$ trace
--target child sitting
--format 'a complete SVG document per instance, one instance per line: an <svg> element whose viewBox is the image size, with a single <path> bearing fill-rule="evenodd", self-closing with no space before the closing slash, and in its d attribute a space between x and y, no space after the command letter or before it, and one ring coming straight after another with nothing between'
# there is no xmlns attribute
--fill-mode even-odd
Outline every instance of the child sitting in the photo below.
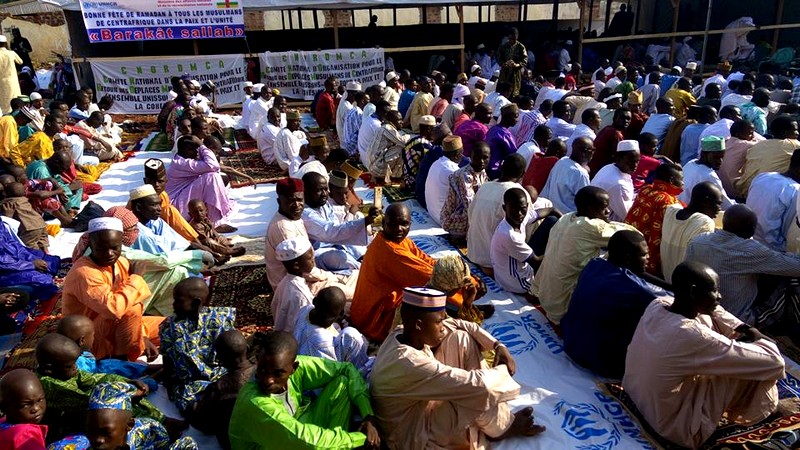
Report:
<svg viewBox="0 0 800 450"><path fill-rule="evenodd" d="M205 306L209 295L208 288L202 278L188 278L178 283L173 290L173 307L174 315L164 320L159 328L160 350L164 360L165 381L170 397L181 412L189 416L199 393L225 373L225 369L216 365L215 358L214 342L222 332L234 328L235 308Z"/></svg>
<svg viewBox="0 0 800 450"><path fill-rule="evenodd" d="M528 293L533 283L534 269L529 262L540 261L542 257L534 254L533 249L525 242L525 221L528 208L528 201L525 192L519 188L513 188L505 191L503 208L505 212L505 218L498 224L491 241L490 255L495 279L500 286L508 292L522 294Z"/></svg>
<svg viewBox="0 0 800 450"><path fill-rule="evenodd" d="M17 166L9 166L7 169L8 173L13 176L16 181L24 185L27 197L34 209L40 214L50 214L61 221L62 225L66 225L71 218L63 207L59 197L65 192L54 178L38 180L28 178L24 168Z"/></svg>
<svg viewBox="0 0 800 450"><path fill-rule="evenodd" d="M241 388L252 378L256 367L247 357L248 346L245 337L236 329L223 332L216 340L214 345L219 363L228 372L212 383L200 394L192 415L192 426L205 433L215 435L223 449L230 450L230 442L228 436L228 427L235 402Z"/></svg>
<svg viewBox="0 0 800 450"><path fill-rule="evenodd" d="M4 375L0 381L0 409L5 413L5 417L0 419L0 448L11 450L43 450L45 446L45 437L47 433L47 426L40 425L46 409L45 395L41 383L35 374L27 369L15 369Z"/></svg>
<svg viewBox="0 0 800 450"><path fill-rule="evenodd" d="M270 308L274 319L273 329L293 333L301 309L312 304L313 295L304 276L312 271L315 267L313 248L309 240L303 236L285 240L276 246L276 259L282 262L287 271L287 275L277 284Z"/></svg>
<svg viewBox="0 0 800 450"><path fill-rule="evenodd" d="M89 373L100 374L115 374L131 379L139 379L148 385L151 392L157 391L158 385L152 378L147 377L143 378L148 367L147 363L137 362L132 362L109 358L98 361L89 350L93 345L95 336L94 323L86 316L75 314L65 316L59 321L56 332L67 337L72 340L81 348L82 352L76 363L78 369Z"/></svg>
<svg viewBox="0 0 800 450"><path fill-rule="evenodd" d="M138 389L136 397L144 397L148 392L147 385L137 380L130 380L116 375L104 374L93 374L77 369L76 362L81 353L80 347L72 340L60 334L50 333L41 338L36 347L35 354L38 366L37 370L49 407L45 413L43 423L49 427L49 436L53 440L81 432L86 426L86 413L92 388L103 382L114 381L123 381L135 385ZM169 427L177 427L186 425L181 421L166 418L155 406L143 399L134 406L134 416L155 418Z"/></svg>
<svg viewBox="0 0 800 450"><path fill-rule="evenodd" d="M291 334L274 330L268 334L257 344L261 347L255 379L247 383L240 392L231 417L229 434L233 449L357 448L380 448L380 437L375 426L377 422L372 409L367 384L352 364L301 355L297 356L297 343ZM363 420L360 430L349 432L351 415L356 408ZM314 390L320 390L319 395L312 401L305 393Z"/></svg>
<svg viewBox="0 0 800 450"><path fill-rule="evenodd" d="M347 326L344 322L346 299L342 290L334 285L321 290L313 300L313 304L302 308L294 331L294 335L298 343L298 354L351 363L365 376L372 359L367 356L368 342L360 332L354 328Z"/></svg>
<svg viewBox="0 0 800 450"><path fill-rule="evenodd" d="M171 444L170 436L165 427L153 419L133 418L134 404L130 398L137 395L137 387L123 382L107 382L98 384L92 391L89 400L85 434L71 436L50 445L47 450L127 449L194 450L198 448L194 440L188 437L181 438Z"/></svg>
<svg viewBox="0 0 800 450"><path fill-rule="evenodd" d="M214 252L223 255L235 257L241 256L245 254L245 247L235 247L228 238L219 234L215 229L213 225L208 218L208 212L206 204L201 199L193 199L188 204L190 219L190 224L198 234L198 238L199 242L208 247Z"/></svg>
<svg viewBox="0 0 800 450"><path fill-rule="evenodd" d="M5 186L5 192L6 198L0 201L0 214L14 219L20 222L18 236L25 246L46 252L48 248L49 244L48 236L46 228L46 224L41 214L36 212L26 196L25 186L18 182L13 182Z"/></svg>

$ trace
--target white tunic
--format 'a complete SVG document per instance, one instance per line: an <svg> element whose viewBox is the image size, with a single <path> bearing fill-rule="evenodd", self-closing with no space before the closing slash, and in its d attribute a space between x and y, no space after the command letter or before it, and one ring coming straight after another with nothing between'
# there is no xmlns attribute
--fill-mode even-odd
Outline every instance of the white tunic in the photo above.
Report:
<svg viewBox="0 0 800 450"><path fill-rule="evenodd" d="M441 224L441 211L447 198L449 190L449 176L460 168L457 164L445 156L441 156L437 161L432 164L425 183L425 198L429 214L437 224Z"/></svg>
<svg viewBox="0 0 800 450"><path fill-rule="evenodd" d="M623 222L633 202L635 195L631 175L623 172L618 168L616 164L608 164L599 170L590 184L604 189L609 194L610 200L609 206L611 210L610 220L614 221Z"/></svg>
<svg viewBox="0 0 800 450"><path fill-rule="evenodd" d="M304 133L299 130L292 132L287 128L283 128L277 135L274 144L274 154L277 164L284 170L288 170L291 161L300 154L300 150L303 144L307 143Z"/></svg>
<svg viewBox="0 0 800 450"><path fill-rule="evenodd" d="M532 249L526 242L524 223L519 230L513 228L504 218L498 225L491 241L491 260L495 279L500 286L508 292L522 294L530 291L534 276L533 267L526 261L533 253Z"/></svg>
<svg viewBox="0 0 800 450"><path fill-rule="evenodd" d="M270 308L274 319L274 330L293 333L298 319L300 310L304 307L312 304L313 296L309 287L304 277L288 274L278 283Z"/></svg>
<svg viewBox="0 0 800 450"><path fill-rule="evenodd" d="M275 141L281 129L269 122L265 122L258 133L257 140L257 145L263 158L267 164L274 164L276 161L275 153L274 149Z"/></svg>

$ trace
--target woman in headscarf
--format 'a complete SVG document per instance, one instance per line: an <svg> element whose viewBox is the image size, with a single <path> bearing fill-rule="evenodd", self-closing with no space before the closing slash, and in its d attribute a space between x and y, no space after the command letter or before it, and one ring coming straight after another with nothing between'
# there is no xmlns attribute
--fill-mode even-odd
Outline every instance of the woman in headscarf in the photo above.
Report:
<svg viewBox="0 0 800 450"><path fill-rule="evenodd" d="M480 324L494 313L495 308L491 305L474 305L474 301L487 293L485 284L471 275L469 268L463 259L456 254L439 258L434 265L432 274L428 287L447 293L446 311L452 317Z"/></svg>
<svg viewBox="0 0 800 450"><path fill-rule="evenodd" d="M119 219L123 222L122 253L129 260L147 262L144 278L152 294L145 304L145 313L164 316L172 316L172 305L173 301L172 292L175 285L182 280L199 274L203 267L203 261L199 261L195 258L189 258L194 252L178 252L155 254L129 248L137 238L139 231L137 226L138 220L133 212L122 206L110 207L104 214L104 217L114 217ZM84 233L81 237L73 252L73 261L82 256L87 255L90 251L88 233Z"/></svg>

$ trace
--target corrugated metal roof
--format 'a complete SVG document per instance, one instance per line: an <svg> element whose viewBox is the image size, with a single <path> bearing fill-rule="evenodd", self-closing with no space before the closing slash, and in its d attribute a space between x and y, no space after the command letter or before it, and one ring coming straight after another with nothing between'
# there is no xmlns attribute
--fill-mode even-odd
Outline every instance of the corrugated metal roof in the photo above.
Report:
<svg viewBox="0 0 800 450"><path fill-rule="evenodd" d="M0 4L0 13L6 13L12 16L19 16L50 12L58 12L62 9L53 4L41 2L37 0L21 0L15 2Z"/></svg>

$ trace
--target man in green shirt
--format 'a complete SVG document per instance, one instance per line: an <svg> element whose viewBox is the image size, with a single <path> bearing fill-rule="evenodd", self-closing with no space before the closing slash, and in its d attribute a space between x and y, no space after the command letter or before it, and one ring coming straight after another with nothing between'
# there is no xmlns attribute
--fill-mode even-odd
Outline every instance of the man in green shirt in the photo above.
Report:
<svg viewBox="0 0 800 450"><path fill-rule="evenodd" d="M510 99L519 95L522 78L522 69L527 66L527 51L524 45L518 41L518 30L515 28L510 28L507 38L507 42L500 45L497 52L497 63L500 67L500 74L498 82L509 82L512 86L512 90Z"/></svg>
<svg viewBox="0 0 800 450"><path fill-rule="evenodd" d="M238 396L230 422L229 435L232 448L236 450L251 450L272 448L301 449L349 449L364 446L368 448L380 448L380 438L376 427L366 382L352 364L305 356L297 356L298 344L292 335L286 332L274 331L263 337L257 344L261 348L255 379L244 386ZM357 407L363 421L359 431L348 432L353 406ZM312 390L321 390L314 400L304 397L303 393Z"/></svg>

